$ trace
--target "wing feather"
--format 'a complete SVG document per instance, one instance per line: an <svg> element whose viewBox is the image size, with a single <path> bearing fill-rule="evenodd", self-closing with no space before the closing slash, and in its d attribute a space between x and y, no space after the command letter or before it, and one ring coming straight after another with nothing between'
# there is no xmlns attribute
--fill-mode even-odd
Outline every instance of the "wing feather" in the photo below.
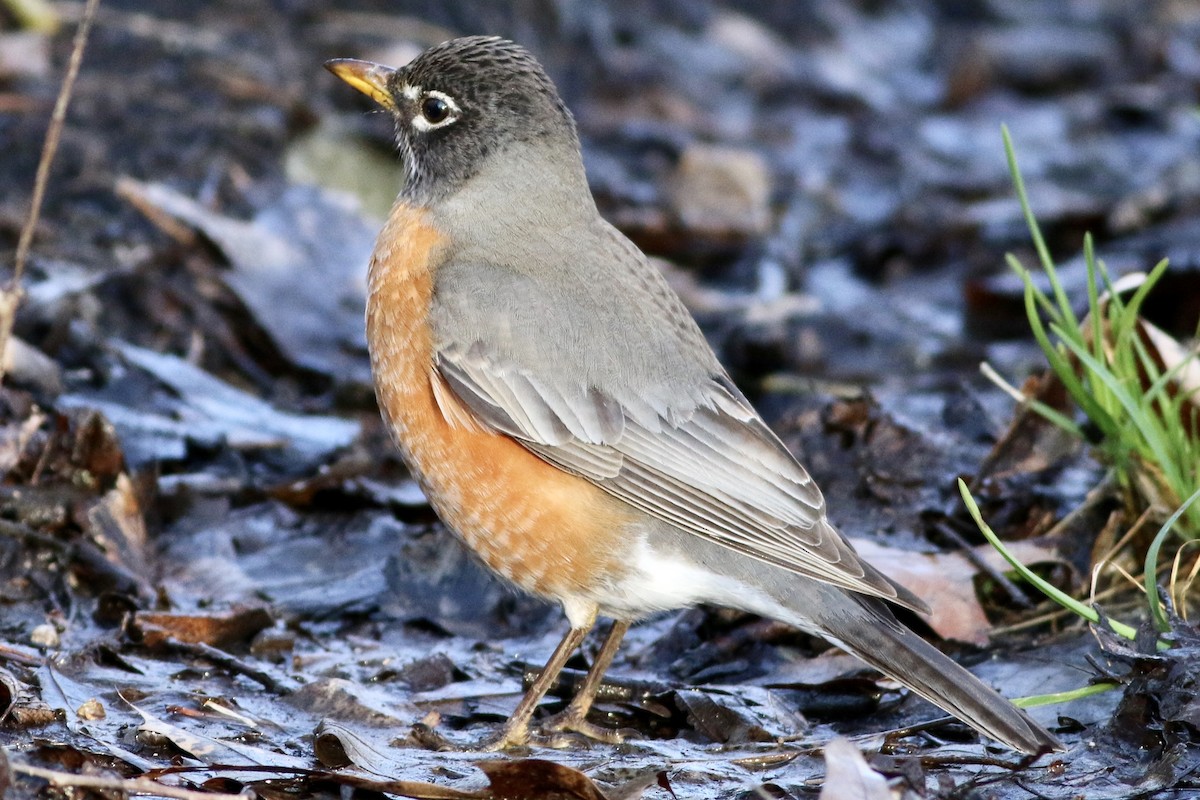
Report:
<svg viewBox="0 0 1200 800"><path fill-rule="evenodd" d="M688 417L661 414L654 430L627 416L613 417L619 405L598 389L562 392L507 365L491 365L475 345L468 359L460 348L446 349L437 358L435 381L441 379L486 426L509 435L548 462L583 477L632 506L677 527L763 561L858 592L878 596L919 611L925 608L922 602L865 563L826 519L824 501L813 481L740 395L731 395L725 376L715 376L710 386L711 404L694 409Z"/></svg>

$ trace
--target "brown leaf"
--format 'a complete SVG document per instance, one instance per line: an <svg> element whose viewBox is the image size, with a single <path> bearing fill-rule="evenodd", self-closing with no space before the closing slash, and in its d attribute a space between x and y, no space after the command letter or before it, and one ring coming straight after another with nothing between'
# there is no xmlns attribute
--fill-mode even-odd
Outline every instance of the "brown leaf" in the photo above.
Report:
<svg viewBox="0 0 1200 800"><path fill-rule="evenodd" d="M136 582L141 597L150 598L155 594L149 580L150 572L147 565L146 550L148 536L144 518L133 482L125 472L117 474L113 488L86 511L86 529L93 541L101 546L107 559Z"/></svg>
<svg viewBox="0 0 1200 800"><path fill-rule="evenodd" d="M175 613L139 611L134 615L131 628L133 632L140 635L143 644L152 649L163 647L168 639L188 643L202 643L218 648L247 640L273 623L270 613L262 607L235 607L223 612L181 614Z"/></svg>
<svg viewBox="0 0 1200 800"><path fill-rule="evenodd" d="M607 796L583 773L572 768L542 759L523 759L519 760L493 760L480 762L475 765L486 774L495 800L608 800Z"/></svg>
<svg viewBox="0 0 1200 800"><path fill-rule="evenodd" d="M28 416L23 419L10 421L0 427L0 474L6 474L12 471L20 462L38 430L46 420L46 415L35 407L29 410Z"/></svg>
<svg viewBox="0 0 1200 800"><path fill-rule="evenodd" d="M987 643L991 626L976 595L974 579L979 570L963 553L920 553L883 546L871 540L852 538L854 547L865 560L914 593L929 605L932 613L924 619L940 637L982 645ZM1007 542L1006 547L1024 564L1060 560L1055 551L1029 541ZM1001 569L1008 569L1007 562L989 545L982 545L975 549L979 557Z"/></svg>

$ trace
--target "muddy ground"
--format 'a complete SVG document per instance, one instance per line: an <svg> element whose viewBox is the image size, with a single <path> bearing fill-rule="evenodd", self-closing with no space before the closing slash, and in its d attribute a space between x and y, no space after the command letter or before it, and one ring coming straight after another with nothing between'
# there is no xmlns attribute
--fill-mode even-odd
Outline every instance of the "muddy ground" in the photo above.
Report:
<svg viewBox="0 0 1200 800"><path fill-rule="evenodd" d="M0 771L11 797L113 796L138 775L195 791L305 797L422 793L407 780L499 796L746 797L815 797L828 769L831 797L854 797L837 771L853 761L825 743L845 735L905 798L1199 797L1194 643L1163 657L1098 635L1008 582L959 503L955 479L969 477L994 528L1057 585L1085 594L1121 508L1102 490L1062 526L1105 477L1089 450L1045 430L1006 440L1014 402L978 373L981 360L1018 385L1042 366L1005 253L1034 263L1001 146L1000 124L1010 127L1035 211L1082 302L1081 234L1090 230L1115 273L1145 270L1163 256L1173 265L1150 304L1152 319L1179 338L1194 335L1200 308L1200 6L1184 2L1050 4L813 2L231 2L163 4L103 0L90 41L35 241L15 334L29 347L0 390L0 740L14 769ZM1071 749L1028 763L938 719L938 711L794 629L720 609L683 610L636 626L617 659L595 720L633 731L623 746L586 743L498 755L429 752L410 733L420 719L464 743L495 729L565 628L560 612L491 580L441 528L387 440L374 406L361 323L366 254L400 180L387 118L320 68L326 58L350 56L400 64L429 44L470 32L510 35L539 55L578 118L591 185L604 214L661 262L742 387L826 491L831 517L869 557L926 598L935 614L905 619L1010 697L1075 689L1107 676L1122 687L1095 697L1033 710ZM0 259L7 270L28 210L35 165L83 3L55 2L59 33L30 33L0 4ZM1137 624L1140 600L1106 578L1105 611ZM54 788L21 765L96 779L94 787Z"/></svg>

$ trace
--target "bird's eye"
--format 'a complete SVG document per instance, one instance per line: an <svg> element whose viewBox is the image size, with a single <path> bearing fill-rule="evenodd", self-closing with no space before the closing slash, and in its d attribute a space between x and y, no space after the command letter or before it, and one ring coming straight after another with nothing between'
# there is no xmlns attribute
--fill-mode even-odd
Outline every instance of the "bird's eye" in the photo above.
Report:
<svg viewBox="0 0 1200 800"><path fill-rule="evenodd" d="M431 124L436 125L445 121L449 116L451 112L451 107L444 99L434 96L427 96L423 101L421 107L421 113L424 119Z"/></svg>

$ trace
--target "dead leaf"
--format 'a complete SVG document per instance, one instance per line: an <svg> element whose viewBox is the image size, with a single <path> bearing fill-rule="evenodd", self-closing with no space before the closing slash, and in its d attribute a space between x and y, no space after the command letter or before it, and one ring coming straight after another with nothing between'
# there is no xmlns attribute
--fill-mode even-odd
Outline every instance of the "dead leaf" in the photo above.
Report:
<svg viewBox="0 0 1200 800"><path fill-rule="evenodd" d="M361 215L347 196L310 186L290 186L250 222L223 216L163 184L149 184L122 177L117 190L141 210L155 209L200 231L222 251L232 266L225 280L247 306L281 352L294 364L346 381L370 384L362 313L365 306L365 275L377 225Z"/></svg>
<svg viewBox="0 0 1200 800"><path fill-rule="evenodd" d="M1026 403L1019 406L1010 424L981 463L972 482L977 485L986 480L996 480L1016 474L1022 474L1044 470L1060 462L1080 447L1078 438L1052 423ZM1070 402L1065 386L1053 371L1047 370L1028 379L1022 389L1022 394L1060 412L1069 413Z"/></svg>
<svg viewBox="0 0 1200 800"><path fill-rule="evenodd" d="M774 741L800 732L806 728L806 721L784 703L778 702L770 689L742 685L724 688L710 687L674 691L675 703L687 717L688 722L694 729L714 742L733 744Z"/></svg>
<svg viewBox="0 0 1200 800"><path fill-rule="evenodd" d="M837 737L824 747L826 774L818 800L892 800L892 793L884 776L870 768L857 748L848 739Z"/></svg>
<svg viewBox="0 0 1200 800"><path fill-rule="evenodd" d="M970 559L960 552L938 553L921 553L887 547L868 539L852 538L852 543L860 555L872 565L914 593L929 605L931 613L923 618L939 636L981 646L987 643L992 626L986 616L977 596L974 581L978 571ZM1006 547L1024 564L1062 561L1054 550L1029 541L1007 542ZM986 562L1003 571L1009 568L1002 556L989 545L981 545L974 550Z"/></svg>
<svg viewBox="0 0 1200 800"><path fill-rule="evenodd" d="M174 613L139 611L134 614L131 627L147 648L154 649L165 647L168 639L188 643L201 643L219 648L246 641L262 630L273 625L273 620L269 611L260 607L235 607L225 611L206 613Z"/></svg>
<svg viewBox="0 0 1200 800"><path fill-rule="evenodd" d="M286 697L286 703L315 716L330 718L362 727L381 729L394 729L403 727L422 715L415 705L399 701L376 686L365 685L342 678L329 677L314 679ZM343 729L326 720L321 724L334 732Z"/></svg>
<svg viewBox="0 0 1200 800"><path fill-rule="evenodd" d="M123 358L134 366L150 374L172 391L128 403L108 401L81 394L64 396L59 400L62 406L98 409L117 427L128 449L141 453L131 461L182 460L186 454L188 442L201 442L212 446L222 442L241 450L293 448L307 458L322 459L331 451L348 445L359 433L359 424L335 416L301 415L282 412L261 399L238 389L180 358L125 344L116 343Z"/></svg>
<svg viewBox="0 0 1200 800"><path fill-rule="evenodd" d="M352 765L380 775L388 774L381 766L385 759L358 734L336 723L322 721L314 733L313 749L317 760L326 767L337 769Z"/></svg>
<svg viewBox="0 0 1200 800"><path fill-rule="evenodd" d="M164 739L183 751L206 764L236 765L240 766L253 765L305 770L311 766L309 760L231 740L219 740L172 724L153 715L136 705L127 704L144 719L138 730L139 735L149 734Z"/></svg>
<svg viewBox="0 0 1200 800"><path fill-rule="evenodd" d="M22 683L18 681L12 673L5 669L0 668L0 721L6 719L22 695Z"/></svg>
<svg viewBox="0 0 1200 800"><path fill-rule="evenodd" d="M154 596L146 555L148 535L140 505L133 483L127 474L123 472L117 476L114 486L89 508L86 515L86 531L96 543L100 545L108 559L136 578L141 596L149 598Z"/></svg>
<svg viewBox="0 0 1200 800"><path fill-rule="evenodd" d="M475 765L487 775L494 800L610 800L586 774L572 768L543 759L522 759L518 760L492 760L479 762Z"/></svg>
<svg viewBox="0 0 1200 800"><path fill-rule="evenodd" d="M46 419L46 415L34 406L23 420L15 420L0 427L0 475L9 473L19 464L29 444Z"/></svg>

